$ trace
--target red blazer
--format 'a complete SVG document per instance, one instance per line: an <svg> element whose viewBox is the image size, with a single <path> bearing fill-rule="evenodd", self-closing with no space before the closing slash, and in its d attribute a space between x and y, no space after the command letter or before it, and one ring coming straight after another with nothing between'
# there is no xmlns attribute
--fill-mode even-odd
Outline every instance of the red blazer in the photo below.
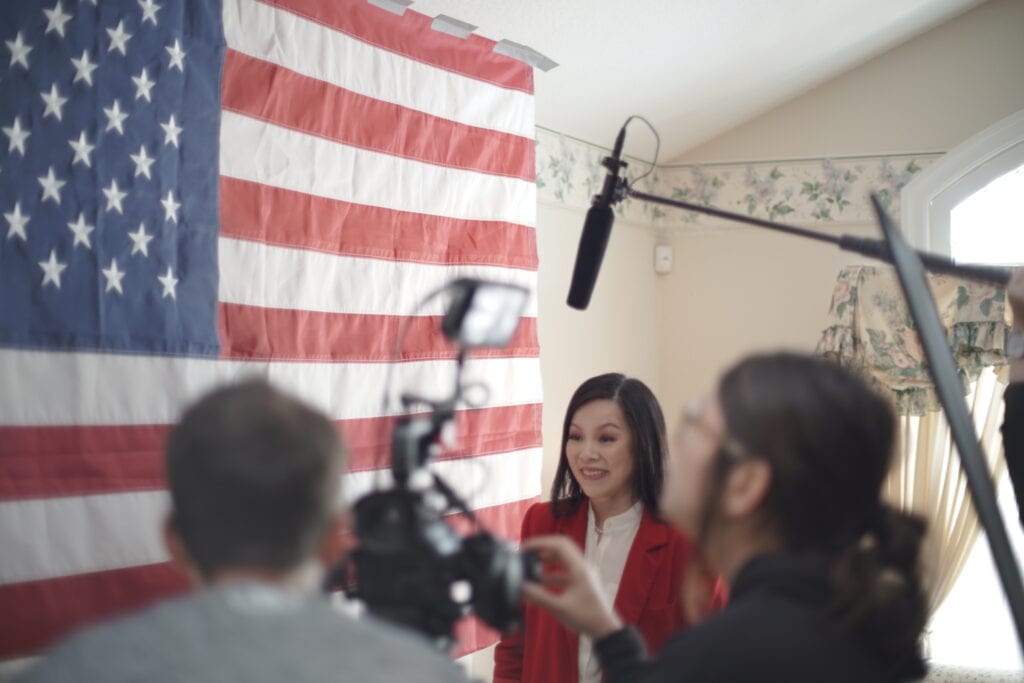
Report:
<svg viewBox="0 0 1024 683"><path fill-rule="evenodd" d="M625 565L614 604L617 612L626 624L634 625L645 639L649 653L656 654L670 635L688 624L680 602L683 575L690 559L691 545L685 538L663 523L656 520L645 509ZM561 626L553 616L527 603L521 631L504 635L495 650L494 683L518 682L529 683L576 683L578 679L578 635ZM524 517L521 538L553 534L566 534L583 549L585 543L589 505L585 501L569 516L554 518L548 502L532 505Z"/></svg>

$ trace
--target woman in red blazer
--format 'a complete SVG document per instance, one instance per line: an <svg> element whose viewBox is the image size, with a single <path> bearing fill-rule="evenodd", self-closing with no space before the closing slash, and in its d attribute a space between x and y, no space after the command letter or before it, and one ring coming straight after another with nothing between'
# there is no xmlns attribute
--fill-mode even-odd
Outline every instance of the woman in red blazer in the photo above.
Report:
<svg viewBox="0 0 1024 683"><path fill-rule="evenodd" d="M579 387L571 398L564 421L560 457L552 489L551 503L538 503L528 510L523 521L521 538L552 534L566 534L585 550L623 622L636 624L651 654L658 652L669 635L688 625L687 613L678 597L692 555L690 542L657 518L657 499L661 488L666 450L665 421L660 407L650 388L636 379L613 373L590 378ZM583 644L575 633L561 626L550 614L527 604L521 631L505 635L495 649L494 683L573 683L601 680L587 640ZM708 585L705 609L721 603L719 588Z"/></svg>

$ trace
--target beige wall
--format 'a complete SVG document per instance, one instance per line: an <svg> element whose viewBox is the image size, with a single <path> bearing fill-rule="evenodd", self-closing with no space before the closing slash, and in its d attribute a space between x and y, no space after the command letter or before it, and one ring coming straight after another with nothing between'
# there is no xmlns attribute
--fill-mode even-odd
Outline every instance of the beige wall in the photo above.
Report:
<svg viewBox="0 0 1024 683"><path fill-rule="evenodd" d="M1024 0L993 0L924 34L688 153L682 160L688 163L729 162L948 150L1006 116L1024 108ZM797 238L741 227L677 232L671 236L676 258L675 272L658 281L659 338L662 350L657 366L664 381L660 397L668 415L675 415L689 402L711 387L717 375L737 358L752 351L785 348L812 351L824 325L834 279L840 267L862 260L833 248ZM874 226L844 226L843 231L875 237Z"/></svg>
<svg viewBox="0 0 1024 683"><path fill-rule="evenodd" d="M539 331L541 350L541 369L544 388L543 433L545 448L543 483L545 491L550 487L556 465L564 410L572 393L582 381L596 374L615 371L638 377L650 385L657 392L658 339L655 301L658 289L653 267L654 232L649 228L619 221L615 223L606 255L590 306L584 313L568 307L565 303L577 247L586 211L542 204L538 209L539 293Z"/></svg>
<svg viewBox="0 0 1024 683"><path fill-rule="evenodd" d="M785 349L812 352L823 330L831 297L832 286L840 267L862 260L824 244L766 231L723 228L674 236L675 269L659 281L658 304L662 350L659 360L662 387L659 396L672 428L685 406L712 390L720 372L749 352ZM845 232L863 235L873 234L869 225L863 229L847 228Z"/></svg>
<svg viewBox="0 0 1024 683"><path fill-rule="evenodd" d="M685 154L676 161L692 163L936 151L946 151L982 129L1024 107L1024 3L1020 0L992 0L934 29Z"/></svg>

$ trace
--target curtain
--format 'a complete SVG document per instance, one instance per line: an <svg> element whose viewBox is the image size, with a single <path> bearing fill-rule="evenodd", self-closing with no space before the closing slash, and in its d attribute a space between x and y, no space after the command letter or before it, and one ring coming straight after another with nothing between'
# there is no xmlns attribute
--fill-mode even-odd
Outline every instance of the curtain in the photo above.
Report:
<svg viewBox="0 0 1024 683"><path fill-rule="evenodd" d="M938 608L957 578L980 527L945 417L939 406L920 344L894 272L891 268L858 266L842 269L837 280L829 312L829 322L818 345L818 353L839 362L865 377L875 388L892 399L899 419L898 457L883 491L889 502L902 509L913 511L928 520L929 528L922 554L932 614ZM998 477L1004 466L999 428L1002 418L1006 363L1004 351L1007 331L1004 289L962 280L949 276L929 275L929 283L945 327L974 422L993 477Z"/></svg>

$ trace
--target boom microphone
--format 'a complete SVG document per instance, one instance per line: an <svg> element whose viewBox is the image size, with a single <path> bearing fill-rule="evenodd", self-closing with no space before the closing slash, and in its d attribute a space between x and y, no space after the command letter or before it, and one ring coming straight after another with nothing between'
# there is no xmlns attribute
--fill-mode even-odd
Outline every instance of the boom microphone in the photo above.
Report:
<svg viewBox="0 0 1024 683"><path fill-rule="evenodd" d="M626 129L625 124L617 136L611 156L604 159L603 164L608 170L601 194L594 197L592 205L587 213L579 244L567 301L568 305L579 310L585 310L589 304L608 242L614 218L612 206L621 198L619 172L626 164L620 160Z"/></svg>

